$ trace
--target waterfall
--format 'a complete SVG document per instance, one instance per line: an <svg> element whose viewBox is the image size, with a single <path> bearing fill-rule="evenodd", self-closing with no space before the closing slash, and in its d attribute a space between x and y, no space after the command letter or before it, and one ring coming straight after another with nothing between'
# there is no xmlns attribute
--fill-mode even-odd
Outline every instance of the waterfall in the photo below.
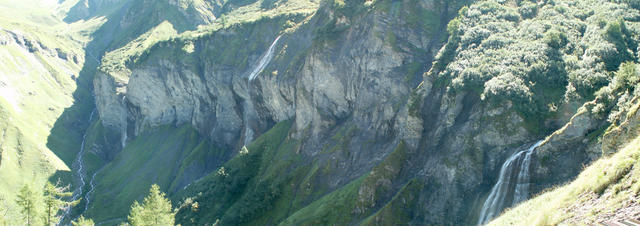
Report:
<svg viewBox="0 0 640 226"><path fill-rule="evenodd" d="M127 131L126 112L124 112L124 124L122 128L122 133L121 144L123 151L126 145L127 135ZM121 99L121 103L124 107L125 104L126 96L123 96L122 101Z"/></svg>
<svg viewBox="0 0 640 226"><path fill-rule="evenodd" d="M249 122L257 118L253 104L252 97L250 91L250 82L256 78L265 68L270 62L275 52L275 48L277 43L281 37L281 35L274 40L267 50L262 56L259 60L258 63L248 75L247 86L246 92L247 91L244 103L243 115L244 125L244 134L245 138L243 143L246 147L253 139L255 134L253 130L249 124Z"/></svg>
<svg viewBox="0 0 640 226"><path fill-rule="evenodd" d="M266 53L262 56L258 62L258 65L251 72L248 77L249 81L253 80L261 73L271 60L275 51L275 47L281 36L280 34L273 42L268 49Z"/></svg>
<svg viewBox="0 0 640 226"><path fill-rule="evenodd" d="M247 100L245 100L244 105L244 110L243 114L245 131L244 130L245 139L243 143L244 146L247 146L253 139L254 134L253 130L249 124L250 121L255 119L253 116L254 112L253 105L250 95L251 94L248 94L249 96Z"/></svg>
<svg viewBox="0 0 640 226"><path fill-rule="evenodd" d="M85 181L84 163L83 158L85 151L85 147L86 137L89 129L88 127L83 136L81 144L80 150L76 156L72 165L72 167L75 171L74 176L78 183L74 190L72 194L71 201L75 201L79 199L82 194L82 190L86 184ZM64 212L63 216L60 218L60 222L57 224L61 224L64 219L69 216L72 208L68 207ZM88 122L90 124L96 111L94 108L91 113Z"/></svg>
<svg viewBox="0 0 640 226"><path fill-rule="evenodd" d="M95 179L96 175L102 171L105 167L106 165L102 167L97 171L93 174L89 184L90 185L90 189L85 195L85 206L82 212L80 213L84 213L86 212L88 208L90 203L90 199L91 195L95 189Z"/></svg>
<svg viewBox="0 0 640 226"><path fill-rule="evenodd" d="M499 214L506 208L513 206L527 199L529 195L530 177L530 170L531 158L534 150L543 143L542 139L527 149L517 152L507 159L501 167L498 181L493 187L482 208L478 222L478 225L484 225Z"/></svg>

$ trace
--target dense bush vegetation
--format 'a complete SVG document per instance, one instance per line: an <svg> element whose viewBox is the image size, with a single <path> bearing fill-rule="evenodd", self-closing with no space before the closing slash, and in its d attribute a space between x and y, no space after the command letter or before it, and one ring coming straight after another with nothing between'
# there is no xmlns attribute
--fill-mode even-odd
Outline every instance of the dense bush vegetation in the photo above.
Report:
<svg viewBox="0 0 640 226"><path fill-rule="evenodd" d="M438 55L430 76L436 76L441 81L438 85L446 85L450 93L469 91L481 94L484 101L500 102L511 101L517 110L529 119L537 120L555 114L557 107L572 101L583 101L592 98L595 91L608 84L621 63L637 60L638 42L638 12L627 5L593 0L579 1L564 1L560 0L537 3L533 1L518 1L517 5L506 4L499 0L486 0L460 11L460 16L449 23L449 41Z"/></svg>
<svg viewBox="0 0 640 226"><path fill-rule="evenodd" d="M617 70L618 67L622 62L634 60L635 57L633 51L637 49L637 40L633 40L633 36L627 28L624 20L620 19L607 24L605 34L606 40L615 46L615 53L611 53L606 55L604 60L607 67L607 70L612 71Z"/></svg>
<svg viewBox="0 0 640 226"><path fill-rule="evenodd" d="M640 0L611 0L614 2L621 3L625 3L629 5L631 7L636 9L640 9Z"/></svg>

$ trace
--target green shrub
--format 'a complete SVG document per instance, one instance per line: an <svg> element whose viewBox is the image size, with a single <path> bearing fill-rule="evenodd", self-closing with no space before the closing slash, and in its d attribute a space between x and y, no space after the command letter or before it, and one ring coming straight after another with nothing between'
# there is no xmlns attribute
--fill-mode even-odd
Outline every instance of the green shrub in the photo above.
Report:
<svg viewBox="0 0 640 226"><path fill-rule="evenodd" d="M605 30L605 38L608 42L612 43L615 47L616 52L614 55L612 52L608 53L604 59L608 71L613 71L617 70L619 66L622 62L635 60L634 59L633 51L638 48L637 41L633 40L633 36L627 28L624 20L620 19L608 24Z"/></svg>
<svg viewBox="0 0 640 226"><path fill-rule="evenodd" d="M560 49L566 46L568 42L568 40L566 34L557 30L551 30L547 32L546 31L544 38L545 43L550 47L556 49Z"/></svg>
<svg viewBox="0 0 640 226"><path fill-rule="evenodd" d="M510 73L508 73L493 78L484 84L484 91L482 95L482 99L505 100L503 99L512 100L518 102L529 102L532 96L531 92L527 86L521 78Z"/></svg>
<svg viewBox="0 0 640 226"><path fill-rule="evenodd" d="M449 37L448 41L438 54L436 58L439 59L433 64L432 69L433 71L438 72L444 70L447 65L455 58L456 50L458 48L460 40L460 28L461 20L459 16L449 22L447 26L447 30ZM462 12L466 12L467 8L465 7L459 11Z"/></svg>
<svg viewBox="0 0 640 226"><path fill-rule="evenodd" d="M640 0L611 0L614 2L619 3L623 3L627 4L631 7L635 9L640 9Z"/></svg>
<svg viewBox="0 0 640 226"><path fill-rule="evenodd" d="M619 70L616 72L615 77L616 75L617 84L616 88L633 88L638 82L640 78L640 76L639 72L637 68L637 65L632 62L626 62L621 64Z"/></svg>
<svg viewBox="0 0 640 226"><path fill-rule="evenodd" d="M518 12L520 13L521 17L525 19L529 19L534 17L537 15L538 11L538 5L532 2L526 2L518 8Z"/></svg>

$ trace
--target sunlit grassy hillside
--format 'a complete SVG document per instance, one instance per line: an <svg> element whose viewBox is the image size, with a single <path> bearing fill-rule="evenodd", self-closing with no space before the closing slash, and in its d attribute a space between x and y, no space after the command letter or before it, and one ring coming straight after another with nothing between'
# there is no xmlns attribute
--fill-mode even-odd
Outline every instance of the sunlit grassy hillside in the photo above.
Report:
<svg viewBox="0 0 640 226"><path fill-rule="evenodd" d="M0 5L0 61L0 195L5 199L10 211L1 219L11 224L15 220L19 220L17 208L13 208L15 194L24 184L41 189L45 181L60 178L66 183L70 183L70 161L77 150L81 138L80 131L74 131L50 137L52 128L65 109L74 104L73 93L77 90L76 80L84 64L83 37L75 32L57 16L59 10L57 1L13 0L1 0ZM66 150L55 154L52 149Z"/></svg>

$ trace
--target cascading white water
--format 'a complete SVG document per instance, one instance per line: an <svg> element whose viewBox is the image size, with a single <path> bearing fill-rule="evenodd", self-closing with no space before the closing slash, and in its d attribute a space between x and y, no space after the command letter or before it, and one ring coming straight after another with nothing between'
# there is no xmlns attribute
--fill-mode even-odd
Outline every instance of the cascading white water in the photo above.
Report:
<svg viewBox="0 0 640 226"><path fill-rule="evenodd" d="M246 112L254 109L251 107L250 106L254 105L249 101L245 101L245 105L244 112L245 110L244 117L244 124L245 130L244 132L245 138L243 143L245 147L246 146L253 140L254 133L249 124L249 113Z"/></svg>
<svg viewBox="0 0 640 226"><path fill-rule="evenodd" d="M249 123L251 120L255 120L255 110L253 107L253 103L252 98L250 92L250 82L256 78L266 67L270 62L275 52L275 48L281 36L278 36L272 43L267 50L262 56L259 60L258 63L250 73L248 76L247 84L247 90L246 97L244 103L244 111L243 113L245 130L244 131L245 140L243 142L245 146L249 144L253 139L254 137L254 132Z"/></svg>
<svg viewBox="0 0 640 226"><path fill-rule="evenodd" d="M85 206L82 212L80 213L85 213L87 210L89 206L91 199L91 195L95 189L96 184L95 183L95 179L97 174L98 174L106 167L104 166L103 166L93 174L89 183L90 187L89 191L85 194ZM121 144L122 150L124 150L126 146L127 136L127 124L126 119L125 117L125 122L123 126L122 131ZM124 97L121 100L121 104L123 104L124 105L126 100L126 96L122 96Z"/></svg>
<svg viewBox="0 0 640 226"><path fill-rule="evenodd" d="M530 167L532 154L535 149L542 144L543 140L542 139L527 149L517 152L506 160L500 170L499 179L492 189L482 208L478 222L478 225L483 225L487 223L506 208L513 206L527 199L529 195L530 177Z"/></svg>
<svg viewBox="0 0 640 226"><path fill-rule="evenodd" d="M258 65L251 72L248 77L249 81L253 80L261 73L271 60L273 57L274 52L275 54L275 47L281 36L278 36L273 42L268 49L266 53L262 56L258 62Z"/></svg>
<svg viewBox="0 0 640 226"><path fill-rule="evenodd" d="M93 174L89 184L90 184L90 189L85 195L85 206L82 212L80 213L85 213L89 207L91 194L92 194L95 188L95 178L97 174L101 172L104 168L104 166L101 168Z"/></svg>
<svg viewBox="0 0 640 226"><path fill-rule="evenodd" d="M88 132L88 128L83 137L80 149L72 165L75 170L75 179L78 183L73 192L72 197L72 201L76 201L80 198L82 194L82 190L86 184L85 181L84 163L83 158L85 151L85 147L86 137ZM72 208L67 208L64 213L64 214L60 219L59 225L70 213ZM96 110L94 109L91 113L88 122L91 123Z"/></svg>
<svg viewBox="0 0 640 226"><path fill-rule="evenodd" d="M90 185L90 189L89 190L85 195L84 200L85 198L85 205L83 211L80 213L84 213L87 211L90 204L91 199L91 195L94 191L96 186L95 181L96 175L100 173L105 167L107 165L104 165L92 175L89 185ZM124 127L123 125L121 143L123 151L124 150L126 146L126 144L127 136L126 121ZM127 96L123 97L122 102L124 105L124 102L126 98L126 97Z"/></svg>
<svg viewBox="0 0 640 226"><path fill-rule="evenodd" d="M530 169L531 157L533 153L533 148L530 148L530 151L527 151L523 160L521 164L521 168L518 175L517 180L516 186L514 192L514 198L512 204L513 206L527 199L529 194L530 178Z"/></svg>
<svg viewBox="0 0 640 226"><path fill-rule="evenodd" d="M126 144L127 136L127 130L126 113L124 117L124 125L122 127L122 133L121 144L123 150ZM123 96L122 101L121 99L121 104L123 105L125 104L126 96Z"/></svg>

